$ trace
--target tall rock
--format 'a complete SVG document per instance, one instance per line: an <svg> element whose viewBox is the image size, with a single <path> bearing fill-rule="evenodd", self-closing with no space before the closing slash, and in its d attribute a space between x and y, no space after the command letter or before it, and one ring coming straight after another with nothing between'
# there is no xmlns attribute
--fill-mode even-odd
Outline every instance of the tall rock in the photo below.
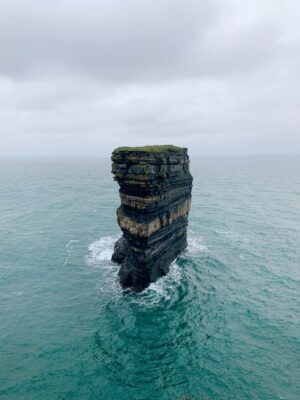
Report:
<svg viewBox="0 0 300 400"><path fill-rule="evenodd" d="M117 210L117 221L124 235L116 242L112 260L120 264L119 276L122 287L131 287L138 291L142 290L161 276L166 275L169 270L169 264L187 247L187 233L188 215L191 203L192 176L189 171L189 158L186 148L181 148L170 145L158 146L132 147L117 148L112 154L112 172L120 187L121 206Z"/></svg>

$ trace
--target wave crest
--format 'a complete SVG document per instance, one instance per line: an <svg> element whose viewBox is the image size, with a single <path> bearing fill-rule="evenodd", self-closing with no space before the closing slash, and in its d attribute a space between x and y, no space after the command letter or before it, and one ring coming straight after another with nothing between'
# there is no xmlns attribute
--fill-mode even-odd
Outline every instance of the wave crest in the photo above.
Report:
<svg viewBox="0 0 300 400"><path fill-rule="evenodd" d="M138 305L144 307L151 307L159 305L162 302L171 302L176 292L176 289L181 286L185 272L184 266L180 261L180 257L171 264L169 273L165 276L160 278L155 282L150 284L142 293L135 293L128 289L123 291L118 280L118 274L119 266L111 262L111 258L115 242L119 239L120 235L109 235L104 236L90 244L88 248L88 253L85 258L86 264L91 267L98 268L101 270L101 278L97 285L98 291L114 294L118 297L123 294L129 299L132 304ZM203 239L199 236L192 236L188 237L188 247L185 255L188 256L199 255L199 253L206 252L207 248L203 243ZM183 259L187 258L184 256Z"/></svg>

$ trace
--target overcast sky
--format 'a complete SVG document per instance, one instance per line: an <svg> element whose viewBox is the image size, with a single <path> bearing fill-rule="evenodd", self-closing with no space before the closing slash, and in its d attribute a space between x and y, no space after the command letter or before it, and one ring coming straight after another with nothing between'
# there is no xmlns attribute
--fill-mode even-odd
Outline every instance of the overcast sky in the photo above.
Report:
<svg viewBox="0 0 300 400"><path fill-rule="evenodd" d="M115 146L166 143L187 146L192 154L300 153L300 3L296 0L151 0L0 0L0 155L74 155L93 156L109 154Z"/></svg>

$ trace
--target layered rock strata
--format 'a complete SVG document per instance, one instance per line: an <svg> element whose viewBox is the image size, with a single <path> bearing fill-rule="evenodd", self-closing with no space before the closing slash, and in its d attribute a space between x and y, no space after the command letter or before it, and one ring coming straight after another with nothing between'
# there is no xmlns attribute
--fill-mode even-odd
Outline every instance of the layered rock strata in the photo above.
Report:
<svg viewBox="0 0 300 400"><path fill-rule="evenodd" d="M117 209L117 221L124 235L115 244L112 260L120 264L119 276L122 287L131 287L139 292L168 272L170 263L187 247L187 233L188 215L191 203L192 176L189 171L189 158L186 148L181 148L169 145L164 146L147 146L139 148L117 148L112 155L112 172L120 187L121 206Z"/></svg>

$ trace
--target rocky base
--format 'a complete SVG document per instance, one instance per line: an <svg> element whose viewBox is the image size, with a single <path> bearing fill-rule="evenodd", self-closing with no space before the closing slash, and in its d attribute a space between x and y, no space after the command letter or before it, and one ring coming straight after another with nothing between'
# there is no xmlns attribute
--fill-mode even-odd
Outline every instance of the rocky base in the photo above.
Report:
<svg viewBox="0 0 300 400"><path fill-rule="evenodd" d="M186 149L172 146L148 146L144 148L119 148L114 151L112 157L112 171L120 186L121 205L117 211L118 222L123 232L122 238L117 241L115 245L112 261L121 264L119 275L122 288L130 287L138 291L142 290L162 276L167 274L171 262L186 248L187 242L186 234L191 200L192 177L189 171L189 159Z"/></svg>

